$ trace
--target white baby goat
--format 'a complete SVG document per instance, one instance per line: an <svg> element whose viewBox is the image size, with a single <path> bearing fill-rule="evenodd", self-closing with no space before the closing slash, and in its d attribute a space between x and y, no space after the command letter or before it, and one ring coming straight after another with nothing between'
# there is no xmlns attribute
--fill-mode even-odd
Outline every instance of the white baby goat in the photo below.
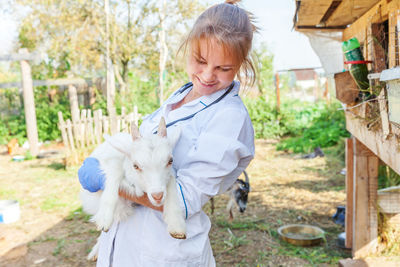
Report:
<svg viewBox="0 0 400 267"><path fill-rule="evenodd" d="M153 206L163 206L163 218L167 225L167 229L171 236L178 239L186 239L186 227L184 217L179 202L175 178L172 172L172 150L179 136L167 138L165 121L162 117L157 134L141 137L136 126L132 124L132 135L125 133L118 133L110 137L95 149L90 156L95 158L99 161L101 170L105 173L105 190L94 193L85 190L81 190L81 198L84 211L92 215L91 220L96 223L99 230L108 231L113 222L118 222L124 220L134 212L132 202L119 196L119 189L133 196L142 196L145 192ZM96 243L87 259L97 259L98 245Z"/></svg>

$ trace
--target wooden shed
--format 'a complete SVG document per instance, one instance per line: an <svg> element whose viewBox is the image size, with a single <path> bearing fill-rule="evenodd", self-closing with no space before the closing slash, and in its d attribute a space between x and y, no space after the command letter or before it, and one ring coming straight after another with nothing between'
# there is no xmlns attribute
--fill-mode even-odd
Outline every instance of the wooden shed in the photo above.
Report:
<svg viewBox="0 0 400 267"><path fill-rule="evenodd" d="M393 169L396 173L400 174L400 126L393 117L399 117L388 109L388 90L389 92L389 102L393 101L392 105L400 105L400 89L391 89L387 81L399 79L400 84L400 64L400 0L296 0L296 9L294 17L294 29L308 36L322 34L334 33L342 37L340 41L346 41L354 37L358 39L365 61L372 61L367 63L371 97L367 99L345 102L346 128L353 136L347 140L346 149L346 166L347 170L346 185L346 247L352 247L353 258L363 258L376 252L378 245L378 210L380 210L378 203L378 168L380 164L385 164ZM344 92L354 88L354 81L349 80L344 82L339 80L336 84L337 92ZM340 46L336 46L338 50L336 54L342 56L341 60L345 62ZM391 202L393 206L400 207L400 202Z"/></svg>

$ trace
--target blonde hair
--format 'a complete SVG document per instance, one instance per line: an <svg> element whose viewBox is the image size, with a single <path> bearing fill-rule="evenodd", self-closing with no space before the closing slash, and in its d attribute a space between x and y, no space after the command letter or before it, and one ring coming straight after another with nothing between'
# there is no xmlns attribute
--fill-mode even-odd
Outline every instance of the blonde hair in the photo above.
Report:
<svg viewBox="0 0 400 267"><path fill-rule="evenodd" d="M257 31L257 27L253 24L253 15L236 5L240 1L228 0L224 3L215 5L207 9L199 16L190 32L180 47L178 52L184 49L185 56L188 46L195 52L199 52L200 46L199 44L201 39L209 40L213 38L224 47L225 51L230 53L238 60L240 67L237 76L240 82L243 83L243 75L245 76L244 85L253 85L256 78L256 73L253 61L250 52L252 46L253 32Z"/></svg>

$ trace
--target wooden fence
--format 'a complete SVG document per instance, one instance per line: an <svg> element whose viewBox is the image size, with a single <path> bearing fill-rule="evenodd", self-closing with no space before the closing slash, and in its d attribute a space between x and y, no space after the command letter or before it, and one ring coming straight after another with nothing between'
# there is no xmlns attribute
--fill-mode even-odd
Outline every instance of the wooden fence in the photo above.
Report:
<svg viewBox="0 0 400 267"><path fill-rule="evenodd" d="M112 135L119 132L130 132L132 123L138 125L138 121L141 116L138 112L137 106L134 106L133 112L126 114L125 108L121 108L121 115L116 114L115 109L107 116L103 115L100 109L93 112L93 117L91 111L92 110L81 110L79 118L64 120L62 112L58 112L58 117L59 121L58 126L62 135L63 142L67 150L66 160L65 165L70 165L79 164L91 151L91 149L103 142L103 135L106 134Z"/></svg>

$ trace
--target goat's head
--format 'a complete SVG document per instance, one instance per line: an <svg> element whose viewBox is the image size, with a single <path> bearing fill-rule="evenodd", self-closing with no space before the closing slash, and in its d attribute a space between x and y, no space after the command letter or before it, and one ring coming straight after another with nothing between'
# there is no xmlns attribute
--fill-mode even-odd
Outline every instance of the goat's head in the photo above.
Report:
<svg viewBox="0 0 400 267"><path fill-rule="evenodd" d="M157 134L141 137L136 125L132 124L131 132L133 141L129 147L119 149L127 156L124 162L125 179L134 184L147 193L149 199L153 205L158 206L163 205L165 198L167 185L171 177L172 165L173 161L172 154L173 149L180 136L180 132L167 137L167 131L164 118L161 118Z"/></svg>
<svg viewBox="0 0 400 267"><path fill-rule="evenodd" d="M240 179L237 179L236 181L236 185L234 190L234 194L235 200L239 208L239 211L242 213L246 210L248 197L248 194L250 190L250 187L249 182L246 181L246 182Z"/></svg>

